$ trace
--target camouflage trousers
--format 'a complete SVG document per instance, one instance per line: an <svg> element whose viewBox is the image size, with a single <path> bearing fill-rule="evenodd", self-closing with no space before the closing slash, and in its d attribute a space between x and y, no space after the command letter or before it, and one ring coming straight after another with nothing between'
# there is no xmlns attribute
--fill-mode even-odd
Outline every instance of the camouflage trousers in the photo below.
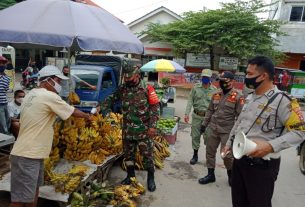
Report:
<svg viewBox="0 0 305 207"><path fill-rule="evenodd" d="M141 155L143 159L143 163L144 167L146 170L150 169L154 169L153 153L154 147L153 140L150 138L145 134L140 134L136 136L126 135L123 141L124 148L125 160L127 165L134 165L136 157L137 149L138 148Z"/></svg>

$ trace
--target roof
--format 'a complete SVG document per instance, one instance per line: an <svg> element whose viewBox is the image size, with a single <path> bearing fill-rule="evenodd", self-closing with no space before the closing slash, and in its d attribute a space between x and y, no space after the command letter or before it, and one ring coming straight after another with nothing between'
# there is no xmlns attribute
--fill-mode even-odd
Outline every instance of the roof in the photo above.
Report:
<svg viewBox="0 0 305 207"><path fill-rule="evenodd" d="M176 18L178 20L182 20L182 17L176 13L167 8L163 6L160 7L152 11L137 19L128 24L128 27L131 27L151 17L161 12L165 12Z"/></svg>

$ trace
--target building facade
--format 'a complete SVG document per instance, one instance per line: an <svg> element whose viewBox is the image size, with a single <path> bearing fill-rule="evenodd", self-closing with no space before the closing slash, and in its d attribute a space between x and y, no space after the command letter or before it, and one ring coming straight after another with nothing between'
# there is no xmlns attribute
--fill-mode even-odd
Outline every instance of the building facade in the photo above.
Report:
<svg viewBox="0 0 305 207"><path fill-rule="evenodd" d="M283 52L287 55L288 59L278 66L280 67L294 69L299 69L305 71L305 0L272 0L273 5L271 6L271 10L269 13L269 19L273 19L283 21L285 24L281 26L281 31L287 34L285 35L276 37L279 42L279 45L277 49Z"/></svg>

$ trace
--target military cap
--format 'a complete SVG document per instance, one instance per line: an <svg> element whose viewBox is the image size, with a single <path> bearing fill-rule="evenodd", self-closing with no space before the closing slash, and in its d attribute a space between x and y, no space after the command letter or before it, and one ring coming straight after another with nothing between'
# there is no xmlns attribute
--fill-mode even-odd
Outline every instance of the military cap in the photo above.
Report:
<svg viewBox="0 0 305 207"><path fill-rule="evenodd" d="M234 78L234 74L232 72L228 71L224 71L224 72L220 74L219 79L229 79L233 80Z"/></svg>
<svg viewBox="0 0 305 207"><path fill-rule="evenodd" d="M125 77L131 77L136 74L140 74L141 71L140 70L141 65L140 64L134 65L129 62L126 64L124 64L123 72Z"/></svg>
<svg viewBox="0 0 305 207"><path fill-rule="evenodd" d="M201 76L212 77L212 71L209 69L206 69L202 70Z"/></svg>

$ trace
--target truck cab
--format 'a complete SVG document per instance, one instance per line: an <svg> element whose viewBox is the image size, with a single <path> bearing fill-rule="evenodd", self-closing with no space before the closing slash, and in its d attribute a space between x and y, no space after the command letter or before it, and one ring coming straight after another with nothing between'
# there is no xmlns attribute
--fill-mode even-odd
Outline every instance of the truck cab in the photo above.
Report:
<svg viewBox="0 0 305 207"><path fill-rule="evenodd" d="M81 65L71 66L71 78L73 82L72 85L74 85L75 91L80 98L81 102L76 107L81 109L83 111L89 112L92 108L96 107L99 102L104 101L107 97L115 92L118 86L116 80L114 72L110 67L99 66ZM96 86L96 90L93 90L87 86L81 84L81 81L84 81L92 85Z"/></svg>
<svg viewBox="0 0 305 207"><path fill-rule="evenodd" d="M72 86L80 98L80 104L75 106L81 110L86 112L90 112L92 108L96 107L98 103L102 102L116 91L121 83L122 69L124 60L127 60L134 64L138 63L139 61L129 59L116 56L110 56L88 55L80 55L76 57L76 64L71 66L71 76ZM120 102L118 102L113 104L112 111L116 112L120 111ZM84 84L82 84L83 81L95 86L96 86L96 91L90 88Z"/></svg>

